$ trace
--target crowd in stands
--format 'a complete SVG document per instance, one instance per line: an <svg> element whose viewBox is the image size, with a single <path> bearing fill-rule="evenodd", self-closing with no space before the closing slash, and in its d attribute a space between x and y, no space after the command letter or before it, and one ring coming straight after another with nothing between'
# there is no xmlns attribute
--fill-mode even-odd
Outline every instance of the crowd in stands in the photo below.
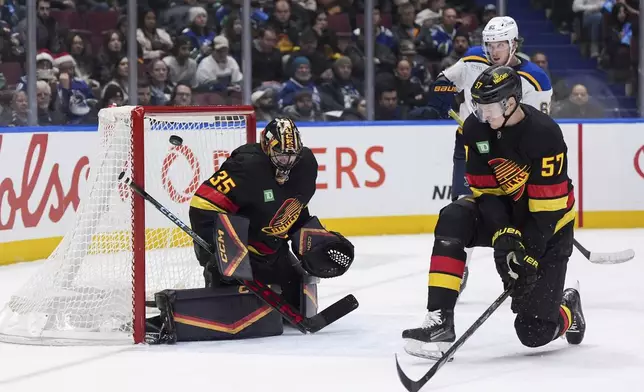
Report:
<svg viewBox="0 0 644 392"><path fill-rule="evenodd" d="M626 96L636 96L638 83L639 51L639 0L531 0L533 6L543 10L561 34L570 35L572 42L579 45L582 53L587 57L597 61L597 67L607 73L609 81L624 84ZM603 113L598 104L588 97L588 92L585 86L577 85L569 88L568 99L562 101L560 107L555 106L552 114L557 117L580 118L600 117L595 113Z"/></svg>
<svg viewBox="0 0 644 392"><path fill-rule="evenodd" d="M365 63L364 5L362 0L252 0L252 75L243 75L241 63L242 31L240 0L156 0L138 1L137 40L138 91L128 91L127 27L126 3L122 0L37 0L37 74L25 76L26 19L24 1L4 0L0 5L0 126L22 126L27 124L29 107L26 89L27 77L37 77L38 125L95 124L100 108L124 105L134 93L140 105L193 105L240 104L242 80L252 78L252 99L259 121L269 120L283 113L298 121L364 120L366 116L364 81ZM429 119L435 115L427 107L429 87L441 70L455 63L471 46L481 44L481 31L486 22L498 13L493 3L481 8L472 0L375 0L373 19L375 42L375 94L376 120ZM637 1L551 0L532 0L534 5L549 9L549 14L563 33L578 21L584 37L588 38L589 56L597 58L600 66L612 69L626 82L633 82L636 59ZM568 87L553 80L558 110L570 117L586 116L579 106L591 104L583 86ZM547 70L547 57L541 53L529 54L536 63Z"/></svg>

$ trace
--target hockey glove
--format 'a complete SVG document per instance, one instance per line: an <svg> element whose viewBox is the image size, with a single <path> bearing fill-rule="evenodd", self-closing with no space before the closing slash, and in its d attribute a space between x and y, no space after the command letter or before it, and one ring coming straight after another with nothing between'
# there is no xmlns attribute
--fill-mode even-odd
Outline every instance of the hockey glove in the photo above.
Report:
<svg viewBox="0 0 644 392"><path fill-rule="evenodd" d="M501 276L505 288L513 287L512 297L519 298L526 295L533 289L538 277L538 262L533 258L527 255L522 240L521 231L510 227L506 227L499 230L495 233L492 240L492 244L494 248L494 257L497 270Z"/></svg>
<svg viewBox="0 0 644 392"><path fill-rule="evenodd" d="M435 109L441 114L442 118L449 118L448 113L452 107L457 90L455 85L442 75L432 84L429 95L428 106Z"/></svg>

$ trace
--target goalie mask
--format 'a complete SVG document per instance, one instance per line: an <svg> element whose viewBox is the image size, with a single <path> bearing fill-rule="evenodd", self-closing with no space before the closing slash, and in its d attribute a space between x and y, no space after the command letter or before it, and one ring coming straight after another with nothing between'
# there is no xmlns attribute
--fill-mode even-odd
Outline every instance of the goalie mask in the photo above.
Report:
<svg viewBox="0 0 644 392"><path fill-rule="evenodd" d="M261 147L276 168L276 180L281 186L288 180L290 172L300 159L303 146L300 137L299 131L293 121L288 118L276 118L269 123L264 129L261 134Z"/></svg>

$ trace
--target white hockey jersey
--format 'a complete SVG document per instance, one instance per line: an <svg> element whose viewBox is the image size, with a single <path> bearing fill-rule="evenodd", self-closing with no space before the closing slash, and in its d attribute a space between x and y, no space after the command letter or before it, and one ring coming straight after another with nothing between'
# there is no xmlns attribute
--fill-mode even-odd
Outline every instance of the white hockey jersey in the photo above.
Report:
<svg viewBox="0 0 644 392"><path fill-rule="evenodd" d="M464 121L473 111L471 94L470 90L477 77L486 69L492 65L487 59L481 46L477 46L469 49L461 59L456 63L442 72L444 76L456 86L459 92L464 90L465 102L460 105L459 114ZM532 62L522 60L521 63L513 67L521 77L523 94L522 102L536 108L545 113L549 114L552 94L552 87L549 79L547 75L542 69Z"/></svg>

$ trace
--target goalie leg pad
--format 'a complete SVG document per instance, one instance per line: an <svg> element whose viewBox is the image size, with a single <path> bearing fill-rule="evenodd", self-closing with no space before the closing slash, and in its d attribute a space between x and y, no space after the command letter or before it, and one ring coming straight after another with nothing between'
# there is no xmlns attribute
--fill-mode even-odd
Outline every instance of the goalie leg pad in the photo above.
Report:
<svg viewBox="0 0 644 392"><path fill-rule="evenodd" d="M247 250L249 220L244 217L226 214L218 214L215 221L213 236L214 250L214 254L211 261L215 263L218 271L225 278L232 278L244 280L254 280ZM206 269L212 269L212 265L208 265Z"/></svg>
<svg viewBox="0 0 644 392"><path fill-rule="evenodd" d="M282 316L255 296L245 286L226 286L228 287L207 288L180 290L165 290L155 294L155 302L161 314L156 319L159 330L153 331L155 335L160 337L156 343L170 343L186 341L203 341L240 339L281 335L283 331ZM275 291L281 292L279 286L271 285Z"/></svg>
<svg viewBox="0 0 644 392"><path fill-rule="evenodd" d="M325 278L330 278L339 276L345 273L351 265L354 259L354 248L352 243L339 233L327 231L321 224L317 217L313 216L308 220L306 224L291 236L293 250L296 255L302 262L302 266L308 274L316 277Z"/></svg>

